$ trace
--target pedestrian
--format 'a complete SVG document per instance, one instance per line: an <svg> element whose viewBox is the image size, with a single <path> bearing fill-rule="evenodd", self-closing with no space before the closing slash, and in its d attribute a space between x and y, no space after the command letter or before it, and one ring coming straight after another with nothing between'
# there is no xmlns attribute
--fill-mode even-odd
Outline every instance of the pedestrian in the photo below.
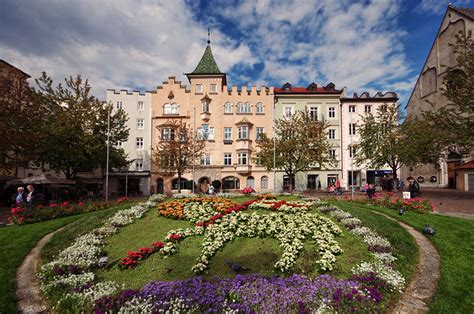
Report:
<svg viewBox="0 0 474 314"><path fill-rule="evenodd" d="M342 190L340 180L337 178L336 182L335 187L336 194L341 194L342 196Z"/></svg>
<svg viewBox="0 0 474 314"><path fill-rule="evenodd" d="M373 184L369 184L366 191L367 195L369 199L372 199L375 193L375 188Z"/></svg>
<svg viewBox="0 0 474 314"><path fill-rule="evenodd" d="M212 185L210 185L208 189L209 196L210 195L214 195L215 191L214 186Z"/></svg>
<svg viewBox="0 0 474 314"><path fill-rule="evenodd" d="M27 210L30 211L33 209L33 205L36 199L36 193L34 188L33 185L27 185L28 193L26 198Z"/></svg>
<svg viewBox="0 0 474 314"><path fill-rule="evenodd" d="M27 197L25 191L23 187L18 187L17 189L17 193L15 199L14 205L18 206L25 205L27 200Z"/></svg>
<svg viewBox="0 0 474 314"><path fill-rule="evenodd" d="M412 199L418 197L420 193L420 187L418 183L414 178L410 176L410 177L406 178L409 183L408 190L410 193L410 198Z"/></svg>

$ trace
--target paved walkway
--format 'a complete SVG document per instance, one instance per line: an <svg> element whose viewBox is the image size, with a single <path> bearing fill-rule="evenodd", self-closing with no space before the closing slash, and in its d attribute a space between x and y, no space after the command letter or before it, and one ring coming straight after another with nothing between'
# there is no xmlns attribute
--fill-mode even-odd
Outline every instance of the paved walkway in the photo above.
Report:
<svg viewBox="0 0 474 314"><path fill-rule="evenodd" d="M48 308L41 297L40 286L39 280L36 274L38 270L39 255L42 248L51 238L54 234L62 230L64 227L48 234L38 241L35 247L29 252L16 272L16 280L17 286L16 290L17 306L18 311L22 313L46 313Z"/></svg>

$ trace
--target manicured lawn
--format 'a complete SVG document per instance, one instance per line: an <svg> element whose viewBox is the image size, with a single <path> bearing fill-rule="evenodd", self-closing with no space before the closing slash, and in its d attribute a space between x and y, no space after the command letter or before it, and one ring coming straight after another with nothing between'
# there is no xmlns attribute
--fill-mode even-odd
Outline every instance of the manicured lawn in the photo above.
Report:
<svg viewBox="0 0 474 314"><path fill-rule="evenodd" d="M441 276L438 289L433 299L430 303L430 312L435 313L472 313L474 308L474 220L469 220L433 214L425 215L412 212L408 212L401 216L398 215L397 211L375 206L370 206L353 203L340 202L336 202L337 205L344 208L351 208L355 211L364 211L368 212L367 209L371 209L379 211L402 221L412 226L421 232L426 223L436 229L436 235L432 237L428 237L437 249L440 254L441 260Z"/></svg>
<svg viewBox="0 0 474 314"><path fill-rule="evenodd" d="M15 275L16 269L21 263L24 257L35 245L43 236L75 220L80 219L84 215L77 215L43 222L24 226L11 226L0 229L0 260L2 261L0 264L0 313L17 313L15 299Z"/></svg>

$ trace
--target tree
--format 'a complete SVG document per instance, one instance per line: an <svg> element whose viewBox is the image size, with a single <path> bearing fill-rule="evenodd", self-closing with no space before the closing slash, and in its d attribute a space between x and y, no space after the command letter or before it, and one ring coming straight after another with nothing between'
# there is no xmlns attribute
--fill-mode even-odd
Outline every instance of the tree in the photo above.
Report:
<svg viewBox="0 0 474 314"><path fill-rule="evenodd" d="M443 94L447 97L448 103L436 111L424 113L424 118L431 126L443 131L438 133L438 141L442 146L458 148L462 152L466 153L474 149L474 43L471 30L466 34L461 31L455 36L457 42L449 45L453 47L453 52L456 56L457 66L447 68L447 73L444 79L444 86L442 89Z"/></svg>
<svg viewBox="0 0 474 314"><path fill-rule="evenodd" d="M440 146L436 143L437 137L437 132L422 119L414 118L407 120L402 124L399 124L403 116L398 105L385 105L378 108L376 116L371 113L366 113L362 118L361 124L358 129L360 136L360 141L354 145L356 157L355 158L357 165L367 164L370 168L378 168L386 166L391 167L394 182L397 182L397 171L403 166L414 166L420 163L436 162L439 158Z"/></svg>
<svg viewBox="0 0 474 314"><path fill-rule="evenodd" d="M27 167L30 160L33 160L35 155L30 143L36 143L41 133L37 131L45 112L40 102L36 101L28 84L26 75L15 70L9 70L0 79L0 169L9 170L20 166Z"/></svg>
<svg viewBox="0 0 474 314"><path fill-rule="evenodd" d="M44 71L40 79L35 80L39 89L34 91L48 114L43 117L41 129L42 138L40 142L36 143L37 163L42 164L48 164L51 169L63 172L67 179L74 179L78 172L105 168L106 161L108 118L110 113L110 167L124 167L127 163L123 149L115 147L118 143L128 140L129 129L125 125L127 120L126 113L122 110L112 112L112 105L103 103L91 94L91 87L87 80L83 80L79 75L75 78L71 77L65 80L65 86L59 84L54 88L52 79Z"/></svg>
<svg viewBox="0 0 474 314"><path fill-rule="evenodd" d="M311 119L307 112L301 111L295 114L289 119L279 119L275 120L274 133L274 138L269 138L266 134L262 134L261 140L257 144L258 151L255 159L257 163L263 166L269 171L276 169L282 169L290 179L290 191L294 191L295 175L299 172L311 170L316 163L321 167L334 162L329 153L331 146L328 140L326 131L328 123Z"/></svg>
<svg viewBox="0 0 474 314"><path fill-rule="evenodd" d="M194 165L196 166L198 161L204 153L205 146L205 142L197 137L197 134L184 122L180 120L173 120L159 126L160 135L158 143L153 150L153 162L157 169L159 174L165 176L171 176L176 173L178 177L178 192L181 193L181 183L182 175Z"/></svg>

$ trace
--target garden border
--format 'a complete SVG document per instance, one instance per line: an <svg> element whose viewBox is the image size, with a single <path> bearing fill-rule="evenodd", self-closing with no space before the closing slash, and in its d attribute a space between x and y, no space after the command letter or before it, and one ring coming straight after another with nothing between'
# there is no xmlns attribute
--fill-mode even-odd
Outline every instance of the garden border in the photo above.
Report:
<svg viewBox="0 0 474 314"><path fill-rule="evenodd" d="M383 216L386 218L396 222L406 230L415 240L419 249L419 261L417 266L417 270L413 276L411 281L408 287L403 294L398 304L393 311L395 313L424 313L428 312L429 308L426 302L433 297L437 290L440 277L440 257L438 252L432 243L427 238L414 228L394 218L374 210L369 210L374 213Z"/></svg>

